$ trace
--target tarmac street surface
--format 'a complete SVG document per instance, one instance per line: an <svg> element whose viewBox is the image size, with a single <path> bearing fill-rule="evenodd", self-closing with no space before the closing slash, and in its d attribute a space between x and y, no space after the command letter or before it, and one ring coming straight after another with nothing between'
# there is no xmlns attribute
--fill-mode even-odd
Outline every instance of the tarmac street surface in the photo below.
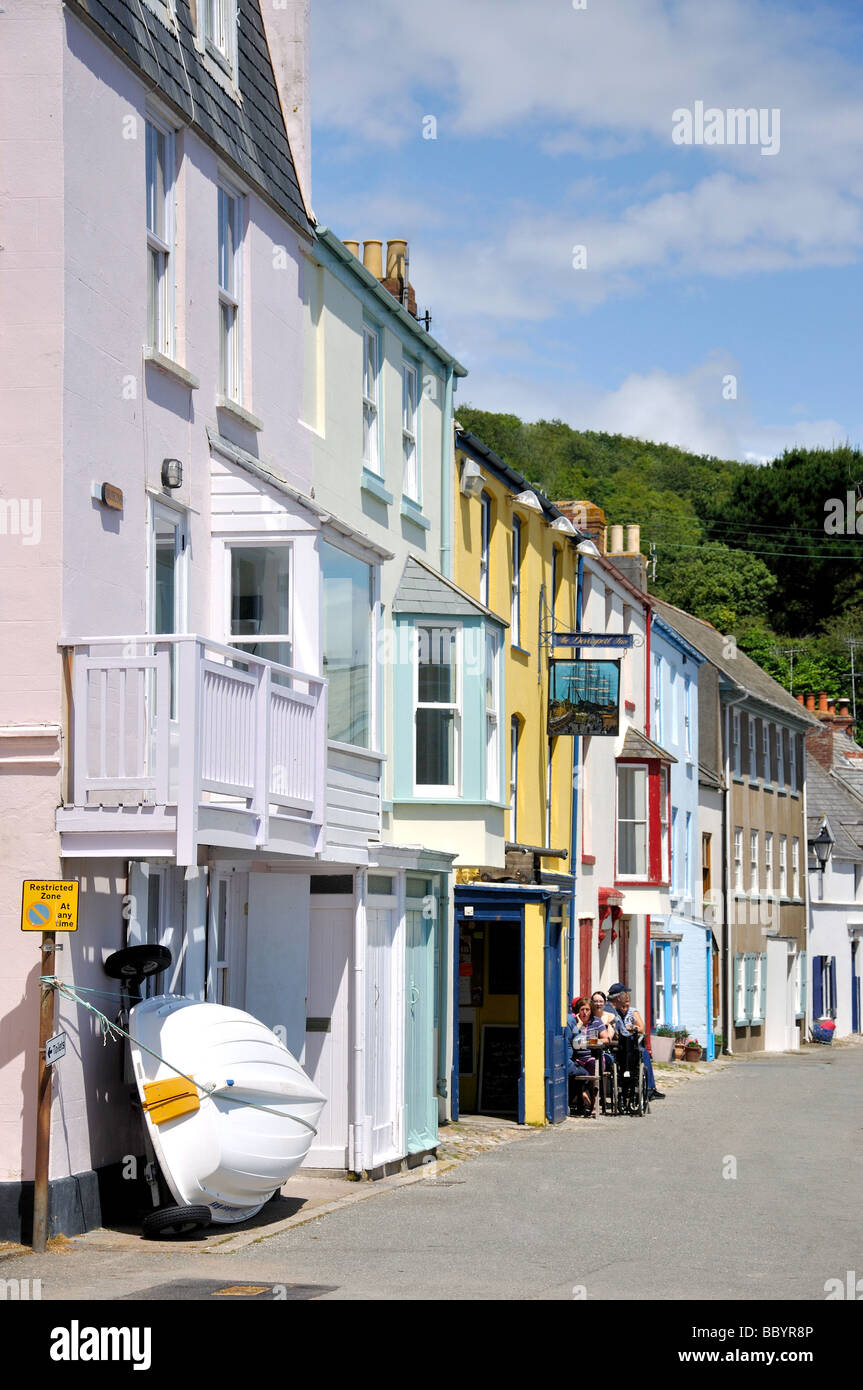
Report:
<svg viewBox="0 0 863 1390"><path fill-rule="evenodd" d="M265 1224L221 1242L153 1243L95 1232L45 1256L17 1255L0 1262L0 1278L40 1278L42 1299L300 1299L443 1299L594 1300L639 1299L825 1300L829 1280L846 1281L849 1270L863 1272L863 1232L859 1202L863 1181L863 1047L852 1045L735 1062L670 1088L647 1117L568 1121L455 1163L431 1167L371 1195L372 1184L352 1184L349 1201L313 1220L274 1231Z"/></svg>

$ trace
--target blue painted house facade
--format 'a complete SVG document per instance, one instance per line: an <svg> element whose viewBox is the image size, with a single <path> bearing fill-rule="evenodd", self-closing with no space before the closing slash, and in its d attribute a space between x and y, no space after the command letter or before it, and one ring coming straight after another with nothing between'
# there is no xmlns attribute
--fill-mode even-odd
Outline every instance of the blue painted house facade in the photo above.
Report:
<svg viewBox="0 0 863 1390"><path fill-rule="evenodd" d="M651 737L677 759L670 767L670 793L667 825L664 829L670 866L670 913L651 918L651 1027L685 1029L703 1045L707 1059L714 1056L712 931L703 921L701 884L702 852L699 818L698 673L705 658L655 611L651 622Z"/></svg>

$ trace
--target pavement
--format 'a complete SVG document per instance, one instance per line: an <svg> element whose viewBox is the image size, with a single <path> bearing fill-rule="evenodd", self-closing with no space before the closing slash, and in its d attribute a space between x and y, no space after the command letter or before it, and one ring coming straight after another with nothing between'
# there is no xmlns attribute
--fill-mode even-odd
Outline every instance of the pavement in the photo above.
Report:
<svg viewBox="0 0 863 1390"><path fill-rule="evenodd" d="M376 1183L299 1172L255 1221L237 1232L215 1227L202 1237L143 1242L137 1229L96 1231L67 1240L59 1238L42 1257L15 1246L0 1250L0 1279L40 1279L42 1300L177 1300L646 1299L824 1299L826 1282L863 1268L863 1235L858 1202L863 1176L863 1046L857 1041L831 1047L808 1046L795 1053L659 1067L656 1081L666 1095L646 1117L605 1117L536 1129L476 1116L442 1129L438 1160Z"/></svg>

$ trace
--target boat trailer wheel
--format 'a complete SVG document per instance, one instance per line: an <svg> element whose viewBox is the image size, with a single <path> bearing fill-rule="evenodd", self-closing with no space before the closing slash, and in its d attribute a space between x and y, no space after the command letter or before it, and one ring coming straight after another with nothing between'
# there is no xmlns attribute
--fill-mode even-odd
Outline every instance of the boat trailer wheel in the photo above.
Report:
<svg viewBox="0 0 863 1390"><path fill-rule="evenodd" d="M141 1222L143 1235L147 1238L186 1234L209 1225L211 1221L211 1211L205 1204L184 1206L176 1205L159 1208L146 1214Z"/></svg>

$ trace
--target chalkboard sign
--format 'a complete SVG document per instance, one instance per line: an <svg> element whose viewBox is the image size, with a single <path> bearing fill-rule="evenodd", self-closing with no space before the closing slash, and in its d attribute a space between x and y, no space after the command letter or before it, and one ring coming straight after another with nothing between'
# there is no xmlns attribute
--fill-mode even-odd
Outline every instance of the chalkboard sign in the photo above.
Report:
<svg viewBox="0 0 863 1390"><path fill-rule="evenodd" d="M477 1108L480 1113L503 1115L518 1115L518 1089L521 1072L521 1053L520 1030L518 1025L483 1024L480 1063L479 1088Z"/></svg>
<svg viewBox="0 0 863 1390"><path fill-rule="evenodd" d="M459 1020L459 1075L475 1075L475 1022L473 1018Z"/></svg>

